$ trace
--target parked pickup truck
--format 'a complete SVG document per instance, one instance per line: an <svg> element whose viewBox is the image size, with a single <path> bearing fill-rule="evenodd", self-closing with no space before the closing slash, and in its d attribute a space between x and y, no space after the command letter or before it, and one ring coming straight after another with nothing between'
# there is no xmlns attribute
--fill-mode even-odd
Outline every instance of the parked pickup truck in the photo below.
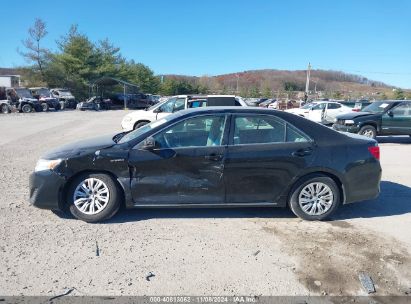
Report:
<svg viewBox="0 0 411 304"><path fill-rule="evenodd" d="M374 139L378 135L411 135L411 100L390 100L388 101L375 101L365 108L360 112L353 112L337 116L333 127L335 130L360 134Z"/></svg>
<svg viewBox="0 0 411 304"><path fill-rule="evenodd" d="M131 131L151 122L163 118L172 113L189 108L212 106L247 106L247 104L239 97L232 95L177 95L179 96L174 96L163 102L156 104L145 110L140 110L127 114L123 119L121 125L124 131Z"/></svg>

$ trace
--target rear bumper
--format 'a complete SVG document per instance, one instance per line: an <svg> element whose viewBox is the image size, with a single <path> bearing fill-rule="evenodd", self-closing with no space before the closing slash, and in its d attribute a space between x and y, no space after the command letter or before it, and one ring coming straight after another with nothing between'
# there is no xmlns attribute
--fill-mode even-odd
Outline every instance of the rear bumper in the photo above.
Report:
<svg viewBox="0 0 411 304"><path fill-rule="evenodd" d="M374 199L378 197L380 192L380 183L381 179L382 171L379 161L374 161L355 168L348 173L347 174L347 181L344 186L345 198L344 204L346 204L368 200Z"/></svg>
<svg viewBox="0 0 411 304"><path fill-rule="evenodd" d="M354 133L358 133L359 131L359 127L356 125L349 125L333 124L333 129L338 131Z"/></svg>
<svg viewBox="0 0 411 304"><path fill-rule="evenodd" d="M62 209L62 193L63 187L65 183L65 179L52 171L42 171L38 172L33 172L30 176L29 182L30 194L30 204L41 209L60 210Z"/></svg>

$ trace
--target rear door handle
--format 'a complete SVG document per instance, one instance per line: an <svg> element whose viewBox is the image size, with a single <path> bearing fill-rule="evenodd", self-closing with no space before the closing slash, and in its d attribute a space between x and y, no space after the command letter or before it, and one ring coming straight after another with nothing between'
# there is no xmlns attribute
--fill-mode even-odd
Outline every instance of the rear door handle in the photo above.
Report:
<svg viewBox="0 0 411 304"><path fill-rule="evenodd" d="M207 155L206 154L205 159L212 161L218 161L222 160L223 156L218 154L209 154L211 155Z"/></svg>
<svg viewBox="0 0 411 304"><path fill-rule="evenodd" d="M311 155L313 150L311 150L313 149L309 147L307 148L303 148L296 151L292 153L293 156L302 157L306 156Z"/></svg>

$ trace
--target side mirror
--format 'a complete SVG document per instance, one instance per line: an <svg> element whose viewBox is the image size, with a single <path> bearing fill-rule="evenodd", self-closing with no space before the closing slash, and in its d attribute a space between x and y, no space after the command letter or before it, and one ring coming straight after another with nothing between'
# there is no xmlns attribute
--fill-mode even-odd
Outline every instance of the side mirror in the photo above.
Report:
<svg viewBox="0 0 411 304"><path fill-rule="evenodd" d="M156 147L156 143L154 138L152 137L147 137L143 142L142 149L145 150L152 150Z"/></svg>
<svg viewBox="0 0 411 304"><path fill-rule="evenodd" d="M153 112L155 113L159 113L163 111L162 110L161 107L156 108Z"/></svg>
<svg viewBox="0 0 411 304"><path fill-rule="evenodd" d="M394 115L392 111L389 111L387 112L388 116L393 117Z"/></svg>

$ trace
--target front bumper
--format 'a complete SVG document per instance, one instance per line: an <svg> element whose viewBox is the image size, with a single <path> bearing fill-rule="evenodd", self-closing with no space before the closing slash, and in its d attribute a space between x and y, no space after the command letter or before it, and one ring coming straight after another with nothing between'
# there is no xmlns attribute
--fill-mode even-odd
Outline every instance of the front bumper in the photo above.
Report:
<svg viewBox="0 0 411 304"><path fill-rule="evenodd" d="M62 198L63 187L66 181L63 177L52 171L46 170L48 171L33 172L30 176L29 182L30 196L30 204L41 209L60 210L62 209L63 197Z"/></svg>
<svg viewBox="0 0 411 304"><path fill-rule="evenodd" d="M344 132L357 133L359 132L359 127L356 125L349 125L333 124L332 128L335 130Z"/></svg>

